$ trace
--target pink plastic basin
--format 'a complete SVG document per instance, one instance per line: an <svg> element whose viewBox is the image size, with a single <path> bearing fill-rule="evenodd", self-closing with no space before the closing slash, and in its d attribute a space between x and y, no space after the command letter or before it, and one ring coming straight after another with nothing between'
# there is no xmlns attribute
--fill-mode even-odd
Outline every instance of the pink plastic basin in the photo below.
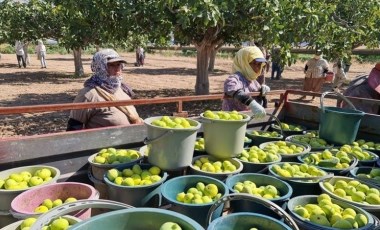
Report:
<svg viewBox="0 0 380 230"><path fill-rule="evenodd" d="M44 186L34 188L26 191L20 194L14 198L11 204L12 213L15 217L19 219L23 219L27 218L31 216L37 216L38 214L34 213L34 209L38 207L46 199L50 199L53 201L56 199L62 199L62 202L69 197L73 197L79 200L89 199L90 200L99 199L99 192L93 187L87 184L74 182L62 182L60 183L52 184ZM71 215L83 220L91 217L91 209L85 209Z"/></svg>

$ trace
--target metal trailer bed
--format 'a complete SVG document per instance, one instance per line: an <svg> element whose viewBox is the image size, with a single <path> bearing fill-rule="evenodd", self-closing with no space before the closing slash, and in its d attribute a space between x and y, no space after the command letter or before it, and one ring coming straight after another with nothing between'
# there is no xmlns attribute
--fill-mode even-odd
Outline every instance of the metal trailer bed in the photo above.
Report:
<svg viewBox="0 0 380 230"><path fill-rule="evenodd" d="M61 170L61 174L60 181L76 181L89 182L87 175L88 167L88 157L99 149L107 147L128 148L138 148L144 145L143 141L146 136L147 131L145 125L131 125L127 126L110 127L71 132L65 132L32 136L8 138L0 139L0 171L11 168L30 165L44 164L56 167ZM319 117L319 107L314 105L301 103L289 100L290 95L309 95L318 97L322 94L299 91L290 90L286 91L278 91L270 92L271 95L278 96L279 100L278 106L267 110L267 112L276 115L281 121L303 125L311 129L318 129ZM178 97L158 99L122 101L116 103L123 104L147 104L169 102L178 103L176 114L187 115L182 109L182 103L185 101L190 101L210 99L221 99L223 95L212 95L210 96L202 96ZM378 142L380 142L380 116L368 114L363 117L358 135L358 137ZM46 110L55 111L69 109L74 107L66 104L52 106L50 108L45 105L16 108L0 108L0 114L4 114L46 111ZM248 128L255 128L260 129L274 122L269 116L263 119L252 121L248 124ZM364 103L375 103L380 105L380 101L361 99L357 99ZM85 105L76 105L75 108L89 107L88 103ZM328 96L329 100L337 100L332 96ZM93 108L100 105L92 105ZM111 105L116 102L109 102Z"/></svg>

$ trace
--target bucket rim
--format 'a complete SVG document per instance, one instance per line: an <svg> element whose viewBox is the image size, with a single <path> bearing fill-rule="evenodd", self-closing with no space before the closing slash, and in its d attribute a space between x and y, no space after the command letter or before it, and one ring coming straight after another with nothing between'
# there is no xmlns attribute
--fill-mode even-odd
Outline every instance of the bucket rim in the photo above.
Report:
<svg viewBox="0 0 380 230"><path fill-rule="evenodd" d="M323 182L329 182L337 180L344 180L346 181L357 180L361 183L365 184L371 188L373 188L372 187L377 189L380 190L380 187L376 185L366 182L368 181L359 180L356 178L340 176L335 176L331 178L324 181L319 182L319 185L322 191L328 194L338 200L340 200L358 207L360 207L365 210L367 211L370 210L380 210L380 203L379 205L365 204L353 201L350 201L342 198L333 193L326 189L324 185L323 186Z"/></svg>
<svg viewBox="0 0 380 230"><path fill-rule="evenodd" d="M152 120L160 119L165 116L153 116L155 117L151 117L144 119L144 123L147 127L156 128L162 130L166 130L183 131L196 131L200 129L201 125L202 124L198 121L194 119L189 118L185 118L186 120L190 120L192 122L196 124L196 126L192 126L187 128L178 128L162 127L156 126L151 124ZM179 116L177 116L167 116L170 118L175 118Z"/></svg>
<svg viewBox="0 0 380 230"><path fill-rule="evenodd" d="M252 131L256 131L260 133L264 132L266 131L261 130L247 129L246 132L246 136L247 136L252 139L253 138L260 138L272 140L281 140L285 137L283 135L279 134L280 135L275 137L269 136L271 137L265 137L257 135L251 134Z"/></svg>
<svg viewBox="0 0 380 230"><path fill-rule="evenodd" d="M278 153L275 154L277 155L279 159L275 161L267 162L263 162L257 163L248 161L244 161L239 158L242 155L240 154L236 157L235 158L240 161L243 165L243 170L245 164L250 165L252 165L267 166L274 163L281 162L282 160L282 155ZM250 148L249 146L248 148L244 148L244 150L249 150Z"/></svg>
<svg viewBox="0 0 380 230"><path fill-rule="evenodd" d="M29 169L35 171L42 168L49 168L50 170L54 170L55 174L53 178L51 180L44 182L43 183L39 185L26 188L22 189L11 189L13 190L0 189L0 194L3 193L7 194L18 193L22 192L35 188L51 184L51 183L55 183L59 178L61 174L59 169L55 167L46 165L33 165L29 166L24 166L10 169L1 171L0 174L1 175L5 175L9 177L9 175L14 172L15 173L19 173L23 171L29 171L26 169ZM0 178L1 179L3 179L4 178ZM10 174L6 174L7 173L8 173ZM6 179L5 177L4 180Z"/></svg>
<svg viewBox="0 0 380 230"><path fill-rule="evenodd" d="M80 222L72 226L70 229L77 230L81 229L87 224L90 222L97 221L100 219L103 219L111 215L116 215L125 213L129 213L133 212L138 213L159 213L167 215L174 217L176 217L183 220L192 226L197 230L203 230L204 228L198 223L194 220L187 216L180 213L169 210L168 210L157 208L135 207L136 208L124 209L118 210L101 214L95 216L86 220Z"/></svg>
<svg viewBox="0 0 380 230"><path fill-rule="evenodd" d="M173 183L190 178L199 178L199 182L203 182L200 180L204 179L203 180L213 181L214 184L217 184L218 188L223 187L224 189L224 194L222 194L222 197L228 194L229 194L229 190L226 184L224 183L220 180L212 177L201 175L186 175L184 176L176 177L166 181L166 182L161 185L160 191L163 197L172 203L174 203L179 206L194 207L205 207L213 205L216 201L215 201L208 203L197 204L187 203L183 203L178 201L167 195L166 189L167 191L167 187Z"/></svg>
<svg viewBox="0 0 380 230"><path fill-rule="evenodd" d="M204 174L208 176L227 176L239 173L243 170L243 165L241 161L234 157L233 158L219 159L211 155L201 155L197 156L192 159L192 163L189 166L191 169L197 172ZM218 160L220 161L229 160L233 162L230 162L236 166L238 165L238 167L236 167L236 170L232 172L220 173L216 173L208 172L196 169L193 165L195 161L201 158L203 157L207 157L209 160L210 158L214 161ZM235 162L236 164L233 163Z"/></svg>
<svg viewBox="0 0 380 230"><path fill-rule="evenodd" d="M283 159L296 157L304 155L310 152L311 148L311 146L307 144L302 144L297 142L287 141L285 140L284 142L293 144L299 147L303 147L304 149L304 151L300 153L294 154L283 154L279 153ZM259 145L260 150L261 149L264 149L268 144L279 142L277 141L268 141L270 142L265 142Z"/></svg>
<svg viewBox="0 0 380 230"><path fill-rule="evenodd" d="M269 220L276 223L281 226L288 230L291 230L291 228L281 221L269 216L262 214L258 213L246 212L240 212L236 213L232 213L222 217L219 217L213 220L209 225L207 229L210 230L218 229L216 227L217 224L220 224L220 222L228 221L229 218L233 218L237 216L240 216L257 217Z"/></svg>
<svg viewBox="0 0 380 230"><path fill-rule="evenodd" d="M27 198L31 198L29 194L40 190L45 189L52 187L63 186L68 186L77 185L82 186L88 188L91 192L90 197L85 199L95 199L99 197L99 194L97 190L92 186L88 184L77 182L57 182L59 183L50 184L35 188L30 189L18 195L12 200L11 205L11 210L13 213L14 211L18 218L20 216L24 214L26 218L32 216L32 215L37 216L41 215L41 213L37 213L25 211L26 210L20 210L17 206L16 208L16 203L23 199ZM46 193L41 193L44 194Z"/></svg>
<svg viewBox="0 0 380 230"><path fill-rule="evenodd" d="M273 202L286 200L290 198L293 192L293 189L289 183L273 176L264 174L256 173L242 173L234 175L233 175L227 178L225 183L226 185L229 189L231 193L233 193L232 182L230 181L238 177L250 176L254 178L262 177L265 178L269 178L283 184L287 187L288 191L287 193L283 195L278 198L268 199L269 200Z"/></svg>
<svg viewBox="0 0 380 230"><path fill-rule="evenodd" d="M325 111L337 113L342 114L352 115L357 116L364 116L366 113L360 110L354 109L344 108L329 106L325 107L324 108ZM341 110L343 111L338 111ZM347 112L344 112L345 111Z"/></svg>
<svg viewBox="0 0 380 230"><path fill-rule="evenodd" d="M355 159L352 159L350 163L348 168L344 168L340 169L334 168L324 167L312 164L308 164L311 165L312 165L318 168L326 171L329 172L337 173L342 172L347 170L351 167L355 167L357 165L357 161L356 163ZM301 163L305 163L304 158L305 157L309 154L320 152L322 151L313 151L303 155L297 157L297 158ZM336 155L337 151L331 151L334 157Z"/></svg>
<svg viewBox="0 0 380 230"><path fill-rule="evenodd" d="M168 176L167 172L161 169L161 179L158 181L148 185L129 186L123 185L117 185L117 184L110 181L107 176L107 173L104 174L103 177L104 182L109 186L115 187L119 189L126 189L131 190L145 188L149 188L158 186L164 182L165 182ZM155 165L149 164L137 164L142 168L148 168L153 166ZM121 171L124 169L131 168L134 166L130 165L132 166L122 167L116 167L117 170Z"/></svg>
<svg viewBox="0 0 380 230"><path fill-rule="evenodd" d="M374 220L371 214L362 208L338 199L331 197L331 200L336 203L340 203L345 205L347 209L348 208L351 208L355 210L355 211L359 211L366 216L368 221L367 225L364 226L360 228L357 229L362 230L363 230L368 228L368 224L370 227L373 223L374 225ZM294 203L297 201L305 199L317 199L318 195L302 195L300 196L294 197L290 199L287 203L286 207L290 212L290 214L300 221L306 221L306 219L300 216L294 212L293 211L291 206L296 206ZM310 226L322 227L322 225L318 225L313 223L309 221L305 223L312 225ZM337 228L329 227L324 227L322 228L332 230Z"/></svg>
<svg viewBox="0 0 380 230"><path fill-rule="evenodd" d="M282 177L273 171L273 167L276 165L282 165L286 163L289 163L293 165L295 164L298 165L304 164L306 163L292 162L280 162L273 164L269 165L268 170L270 174L279 179L283 179L283 177ZM289 181L298 183L307 184L316 184L320 183L321 180L319 178L319 180L314 182L302 181L295 179L294 180L290 179L292 177L288 177ZM324 176L330 175L328 173L328 172L322 169L318 169L325 173ZM315 176L316 180L317 179L321 176ZM311 178L313 178L312 176Z"/></svg>
<svg viewBox="0 0 380 230"><path fill-rule="evenodd" d="M99 168L103 168L105 169L117 167L130 164L135 163L142 160L144 156L145 155L138 150L135 150L138 152L139 156L140 157L131 161L122 163L114 164L102 164L94 162L92 161L99 152L93 154L88 157L88 163L92 166L98 167Z"/></svg>
<svg viewBox="0 0 380 230"><path fill-rule="evenodd" d="M250 121L251 119L252 118L248 115L244 113L238 112L238 114L242 115L244 118L241 120L228 120L218 119L214 119L208 118L204 116L204 112L200 114L200 117L205 120L208 121L214 122L227 123L246 123ZM211 111L214 112L221 112L219 111Z"/></svg>

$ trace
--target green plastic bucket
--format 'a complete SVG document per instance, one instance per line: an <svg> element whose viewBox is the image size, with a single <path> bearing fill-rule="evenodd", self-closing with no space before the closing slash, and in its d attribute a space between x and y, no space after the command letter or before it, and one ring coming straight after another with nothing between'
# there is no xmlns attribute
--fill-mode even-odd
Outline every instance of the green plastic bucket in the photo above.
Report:
<svg viewBox="0 0 380 230"><path fill-rule="evenodd" d="M154 120L161 119L162 116L146 118L144 122L147 128L147 138L143 141L147 146L148 162L157 166L164 170L180 170L190 165L193 157L194 147L197 134L197 130L201 127L200 123L194 120L186 118L186 120L190 122L191 127L187 128L166 128L155 126L151 124Z"/></svg>
<svg viewBox="0 0 380 230"><path fill-rule="evenodd" d="M262 186L271 185L275 186L281 195L279 198L269 199L271 201L280 206L284 205L291 196L293 192L292 187L286 182L276 178L272 176L254 173L243 173L235 175L228 178L225 183L229 189L230 193L236 193L233 188L237 182L251 181L255 183L257 187ZM260 204L250 201L236 200L231 202L230 206L234 212L250 212L257 213L273 217L279 217L273 211Z"/></svg>
<svg viewBox="0 0 380 230"><path fill-rule="evenodd" d="M319 137L325 140L330 143L341 145L351 143L356 140L356 138L359 128L361 120L365 113L356 109L354 105L346 98L342 95L336 92L326 92L321 95L320 104L320 116L319 133ZM336 107L325 107L323 104L323 98L328 94L334 94L338 96L343 99L346 103L350 105L353 109L340 108Z"/></svg>
<svg viewBox="0 0 380 230"><path fill-rule="evenodd" d="M112 182L108 179L106 173L104 176L104 180L108 187L108 199L119 202L124 203L136 207L157 207L161 205L160 185L167 179L168 175L166 172L161 171L160 175L162 179L154 183L148 185L132 186L126 186L118 185ZM146 164L140 164L141 170L146 170L153 166L152 165ZM127 167L117 168L120 172L127 168L132 168L133 166Z"/></svg>
<svg viewBox="0 0 380 230"><path fill-rule="evenodd" d="M167 222L173 222L179 224L182 230L203 230L203 227L198 224L197 222L186 216L169 210L160 209L156 208L133 208L129 209L114 211L96 216L92 218L85 221L80 222L71 227L70 230L81 230L85 229L98 230L111 229L124 230L142 230L159 229L161 225Z"/></svg>
<svg viewBox="0 0 380 230"><path fill-rule="evenodd" d="M164 199L171 205L170 210L177 212L189 217L198 222L201 226L206 226L206 220L207 214L210 208L215 202L203 204L182 203L176 200L177 194L183 192L187 191L190 187L195 187L198 182L202 182L205 184L215 184L218 188L218 190L223 196L228 194L228 189L226 185L221 181L210 177L198 175L188 175L174 178L167 181L162 185L161 189L161 193ZM217 217L221 216L223 207L221 207L217 210L216 210L213 217Z"/></svg>
<svg viewBox="0 0 380 230"><path fill-rule="evenodd" d="M282 177L276 173L274 172L273 167L274 165L278 165L283 166L281 165L285 163L284 162L280 162L280 163L273 164L269 166L269 174L281 180L283 180L290 184L293 190L292 197L303 195L316 195L321 193L321 189L319 185L319 182L332 177L333 176L335 176L333 174L329 174L325 171L321 169L320 170L326 173L322 176L308 177L309 178L303 177L296 178L294 177ZM292 164L301 165L301 163L290 163Z"/></svg>
<svg viewBox="0 0 380 230"><path fill-rule="evenodd" d="M291 228L282 222L271 217L265 215L254 213L244 212L239 213L235 213L224 216L216 219L208 226L207 230L220 230L243 229L247 229L255 228L260 229L283 230L291 230Z"/></svg>
<svg viewBox="0 0 380 230"><path fill-rule="evenodd" d="M259 197L246 194L241 194L235 193L233 194L229 194L216 201L211 207L207 215L207 222L210 227L216 225L211 225L213 219L212 219L214 212L220 208L221 206L236 200L240 200L254 202L258 204L262 205L276 213L279 219L283 220L286 225L290 227L290 229L298 230L299 229L297 225L293 219L286 211L276 204L266 199ZM231 214L227 214L214 220L222 221L223 218L227 218ZM266 224L271 225L258 229L271 229L272 223L268 221ZM221 229L222 225L218 224L217 226L221 228L210 228L216 230ZM227 228L230 229L251 229L249 228ZM241 212L244 213L246 212Z"/></svg>
<svg viewBox="0 0 380 230"><path fill-rule="evenodd" d="M244 140L246 132L247 125L251 118L248 115L240 113L244 118L241 120L218 120L206 118L203 113L200 115L203 127L205 143L205 150L208 154L220 159L223 159L235 157L241 153L244 147Z"/></svg>
<svg viewBox="0 0 380 230"><path fill-rule="evenodd" d="M329 227L315 224L298 215L293 211L296 206L301 205L303 206L310 203L314 204L318 204L317 197L319 196L315 195L304 195L306 196L301 196L295 197L289 200L287 204L288 213L291 215L297 224L301 229L314 230L319 230L323 229L330 230L334 230L338 228L335 228ZM340 200L334 199L332 198L331 200L333 203L338 205L345 209L346 208L350 208L355 210L358 215L360 213L366 216L368 221L367 225L364 226L360 228L355 228L359 230L373 229L374 221L372 215L363 209L356 206Z"/></svg>

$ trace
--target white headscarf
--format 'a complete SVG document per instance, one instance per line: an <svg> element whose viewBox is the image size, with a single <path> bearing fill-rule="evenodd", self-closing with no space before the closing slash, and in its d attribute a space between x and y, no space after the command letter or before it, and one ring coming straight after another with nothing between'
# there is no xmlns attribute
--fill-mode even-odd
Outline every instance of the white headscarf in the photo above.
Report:
<svg viewBox="0 0 380 230"><path fill-rule="evenodd" d="M265 59L263 54L261 50L256 46L249 46L251 47L246 47L239 50L236 54L233 62L233 66L232 69L233 73L238 72L240 72L247 80L251 81L257 79L257 77L261 74L262 70L263 67L261 67L259 72L255 72L252 68L249 63L256 59L260 58L261 59Z"/></svg>

